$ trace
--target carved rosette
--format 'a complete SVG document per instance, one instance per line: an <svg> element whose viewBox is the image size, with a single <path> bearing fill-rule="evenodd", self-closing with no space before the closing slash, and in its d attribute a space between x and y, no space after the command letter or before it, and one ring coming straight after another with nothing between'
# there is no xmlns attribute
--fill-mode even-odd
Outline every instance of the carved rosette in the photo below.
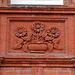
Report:
<svg viewBox="0 0 75 75"><path fill-rule="evenodd" d="M49 52L53 51L53 49L61 50L63 49L59 46L60 40L60 34L61 36L60 31L57 27L53 27L46 29L45 30L45 25L38 21L35 21L31 26L31 31L32 31L31 35L28 35L28 32L25 27L21 26L22 27L17 27L14 32L16 43L17 44L13 46L13 49L16 50L22 49L23 50L26 52ZM46 31L45 33L43 32Z"/></svg>

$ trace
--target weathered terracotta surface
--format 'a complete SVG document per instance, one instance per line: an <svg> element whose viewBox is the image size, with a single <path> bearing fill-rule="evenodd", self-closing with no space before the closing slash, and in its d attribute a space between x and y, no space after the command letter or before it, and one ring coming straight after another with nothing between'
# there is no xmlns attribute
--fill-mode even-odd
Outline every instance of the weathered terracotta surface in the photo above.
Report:
<svg viewBox="0 0 75 75"><path fill-rule="evenodd" d="M17 5L19 6L14 5L10 5L10 0L6 0L2 1L4 2L0 1L0 75L6 75L10 74L17 75L75 75L75 20L74 22L75 16L75 2L74 0L64 1L64 4L69 6L35 6Z"/></svg>

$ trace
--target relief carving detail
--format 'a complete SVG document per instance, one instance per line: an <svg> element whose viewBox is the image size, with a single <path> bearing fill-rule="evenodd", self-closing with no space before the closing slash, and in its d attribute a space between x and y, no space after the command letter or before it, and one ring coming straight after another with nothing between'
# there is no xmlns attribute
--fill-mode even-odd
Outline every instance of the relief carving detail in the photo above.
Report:
<svg viewBox="0 0 75 75"><path fill-rule="evenodd" d="M38 21L35 21L31 26L30 30L31 28L31 33L29 36L28 31L25 27L22 27L24 26L18 27L16 28L14 32L15 37L16 45L13 46L13 49L16 50L22 49L23 50L26 52L49 52L53 51L53 49L61 50L63 49L59 46L60 40L60 36L61 34L59 28L55 27L51 27L47 29L45 29L45 25Z"/></svg>

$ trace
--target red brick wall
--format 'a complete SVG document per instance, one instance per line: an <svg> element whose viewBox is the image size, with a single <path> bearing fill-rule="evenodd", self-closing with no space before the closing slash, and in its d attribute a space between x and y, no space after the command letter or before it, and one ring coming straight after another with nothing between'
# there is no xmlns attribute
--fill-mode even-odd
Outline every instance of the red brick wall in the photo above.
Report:
<svg viewBox="0 0 75 75"><path fill-rule="evenodd" d="M0 74L1 75L75 75L75 69L73 68L42 68L44 69L40 68L38 70L37 66L35 70L34 68L36 67L31 68L27 67L29 68L23 67L1 67Z"/></svg>
<svg viewBox="0 0 75 75"><path fill-rule="evenodd" d="M0 74L1 75L31 75L31 68L21 67L1 67Z"/></svg>
<svg viewBox="0 0 75 75"><path fill-rule="evenodd" d="M75 27L72 27L75 25L73 19L74 21L75 15L75 10L71 12L71 11L72 10L67 9L68 6L73 6L75 6L75 0L64 0L64 5L69 5L66 7L65 11L64 9L62 10L60 9L54 11L50 10L50 11L44 11L46 12L42 11L41 13L43 12L45 14L42 14L44 15L40 14L40 17L48 17L49 19L49 13L51 18L52 17L56 19L57 20L52 20L54 21L51 23L55 23L53 22L56 21L58 24L60 20L61 21L60 23L62 23L63 20L64 22L64 24L61 24L62 26L65 25L67 33L65 33L64 34L69 36L68 37L68 38L66 37L65 36L66 40L69 38L69 42L70 46L69 44L69 49L67 48L65 53L63 54L62 52L60 55L60 51L58 54L57 51L54 57L54 55L50 56L52 55L49 56L51 58L58 58L56 57L60 58L58 57L63 58L67 58L69 57L69 61L68 59L65 61L69 63L67 64L66 62L66 66L63 59L63 63L65 64L62 65L60 62L60 65L65 66L64 67L64 68L61 67L60 69L59 64L57 64L54 65L59 67L58 68L51 66L53 65L54 61L52 64L50 60L48 61L50 61L47 65L47 62L44 62L44 64L39 64L42 63L38 60L41 63L37 64L34 64L35 62L32 64L33 63L29 64L28 63L32 62L31 61L25 64L22 65L23 62L19 61L19 66L16 62L16 64L14 64L10 63L12 62L12 59L11 60L9 59L8 61L8 58L14 58L14 57L17 58L21 57L22 58L19 52L19 55L17 54L18 50L17 50L15 54L14 52L16 51L12 52L13 51L9 52L9 49L7 53L6 51L7 50L3 48L3 50L0 55L5 58L7 58L4 62L4 58L3 60L1 60L0 65L1 66L0 69L0 75L75 75L75 67L74 69L75 65L74 67L75 64L74 63L70 61L70 57L72 57L72 55L75 56L74 54L75 54L74 50L75 48L74 44L75 38L74 39L75 35L74 37L75 30L74 32L75 28L74 30ZM25 8L22 12L22 10L19 11L20 14L15 14L19 12L15 10L17 9L13 10L12 11L11 7L20 7L20 5L18 6L10 5L10 0L0 0L0 7L6 7L6 8L10 7L10 9L8 9L8 11L6 9L5 11L7 11L6 14L5 13L3 10L5 9L0 10L0 12L2 12L3 14L0 13L0 22L1 26L0 27L2 27L3 31L2 29L1 32L2 34L0 36L4 36L2 37L0 37L4 42L1 41L0 43L2 44L6 44L6 39L4 40L5 37L7 32L6 33L7 29L5 29L9 26L8 23L7 24L9 17L10 19L10 24L12 20L13 21L15 21L16 20L20 23L19 21L25 22L24 21L25 19L24 17L28 16L29 17L36 17L38 16L39 18L39 15L32 14L32 15L28 13L30 13L33 11L32 10L27 13L29 9L25 11ZM48 57L49 53L47 54L46 52L45 56L41 55L42 54L37 54L36 56L35 52L33 56L33 54L29 53L29 56L27 53L27 56L23 56L23 58L28 57L26 58L48 58ZM19 19L21 18L19 17L24 18L24 20L22 18L22 20L18 20L17 19L17 16ZM31 66L31 67L25 67L23 66L27 66L26 64L28 64L28 66ZM13 62L15 63L16 59L13 59ZM12 14L11 16L10 12L8 15L8 13L9 10ZM37 14L35 11L37 10L34 10L33 12ZM17 65L14 67L10 65L12 65ZM60 8L64 8L65 7L63 6ZM11 67L6 67L6 66L10 66ZM54 68L49 68L51 67L49 66L53 67ZM70 35L66 34L68 33L70 33L69 34ZM58 8L61 7L59 6L58 6ZM64 45L68 46L67 44ZM24 58L23 61L25 62ZM71 9L74 9L75 9L75 8L73 8ZM63 11L63 16L62 14ZM12 24L11 27L13 24L12 22ZM3 47L6 45L2 46ZM2 49L1 47L1 49L0 52ZM70 67L68 67L69 66L70 64ZM72 8L71 7L70 8L70 9ZM48 12L48 14L46 13ZM57 16L56 14L57 12ZM64 29L63 31L64 33ZM67 32L67 31L70 31L68 32ZM68 41L65 41L67 42L68 42ZM66 55L64 54L68 54ZM30 56L32 55L32 57ZM2 61L2 65L1 64ZM52 65L50 65L51 63ZM49 67L47 67L48 65ZM23 13L20 13L21 12ZM70 12L72 13L69 13ZM15 17L15 20L14 19ZM70 27L67 27L68 26ZM19 67L16 67L17 66ZM38 67L39 66L41 67ZM67 68L66 67L67 65ZM70 68L71 67L73 68ZM69 54L69 56L68 55Z"/></svg>
<svg viewBox="0 0 75 75"><path fill-rule="evenodd" d="M73 68L44 68L44 74L42 75L75 75L75 69Z"/></svg>

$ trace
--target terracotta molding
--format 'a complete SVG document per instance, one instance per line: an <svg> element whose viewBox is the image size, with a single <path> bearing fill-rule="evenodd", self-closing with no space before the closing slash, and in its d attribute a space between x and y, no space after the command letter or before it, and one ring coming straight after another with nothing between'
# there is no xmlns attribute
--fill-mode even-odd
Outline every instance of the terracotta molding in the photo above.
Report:
<svg viewBox="0 0 75 75"><path fill-rule="evenodd" d="M75 67L75 58L71 59L73 58L49 58L51 59L44 58L46 59L38 58L39 59L33 58L29 59L28 57L28 59L20 58L5 58L2 62L1 66L24 66L29 67L33 66L37 67L35 66L44 67Z"/></svg>
<svg viewBox="0 0 75 75"><path fill-rule="evenodd" d="M75 68L75 57L73 58L72 59L74 66Z"/></svg>
<svg viewBox="0 0 75 75"><path fill-rule="evenodd" d="M40 13L38 14L43 13L44 14L45 13L50 14L48 13L55 14L75 14L75 7L59 7L61 8L57 7L54 7L50 8L52 7L44 8L39 8L35 7L37 8L35 9L31 7L25 8L21 7L23 8L15 7L10 7L4 8L6 7L2 8L4 7L0 7L0 13Z"/></svg>
<svg viewBox="0 0 75 75"><path fill-rule="evenodd" d="M0 67L2 62L3 61L3 57L0 57Z"/></svg>

